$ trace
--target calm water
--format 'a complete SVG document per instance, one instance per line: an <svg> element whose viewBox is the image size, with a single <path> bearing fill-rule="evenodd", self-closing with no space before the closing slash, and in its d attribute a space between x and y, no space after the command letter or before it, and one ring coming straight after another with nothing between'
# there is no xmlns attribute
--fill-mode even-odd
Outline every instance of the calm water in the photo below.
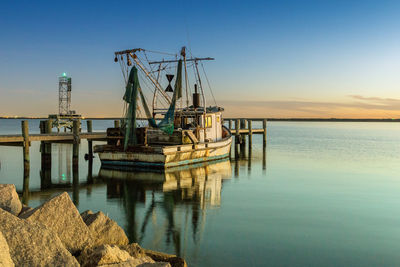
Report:
<svg viewBox="0 0 400 267"><path fill-rule="evenodd" d="M261 143L261 136L254 135L252 153L237 161L233 160L164 173L136 173L101 169L99 159L94 158L92 176L88 171L88 165L83 156L87 151L87 143L82 141L79 173L73 173L71 165L71 146L63 144L53 145L51 174L40 169L39 143L34 142L31 148L31 167L29 183L29 197L24 198L33 208L61 191L68 191L80 211L90 209L94 211L101 210L117 222L124 228L132 242L139 242L143 247L180 255L186 258L190 266L396 266L400 264L400 123L268 122L268 144L264 155ZM23 187L22 149L17 147L0 147L0 183L14 183L22 194ZM20 132L20 120L0 120L0 134ZM112 121L93 121L94 129L101 130L112 125ZM38 131L38 121L29 121L31 130Z"/></svg>

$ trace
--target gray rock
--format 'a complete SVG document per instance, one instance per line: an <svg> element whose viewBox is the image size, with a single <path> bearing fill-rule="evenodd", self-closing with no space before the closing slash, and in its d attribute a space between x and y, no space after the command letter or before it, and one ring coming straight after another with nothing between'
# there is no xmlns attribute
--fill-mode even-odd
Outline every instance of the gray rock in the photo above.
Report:
<svg viewBox="0 0 400 267"><path fill-rule="evenodd" d="M0 210L0 230L3 234L8 244L12 260L16 266L80 266L76 260L63 245L60 239L54 232L39 224L30 222L19 218L1 209Z"/></svg>
<svg viewBox="0 0 400 267"><path fill-rule="evenodd" d="M20 212L22 208L22 205L19 199L19 197L16 191L15 186L14 184L0 184L0 208L1 208L17 216Z"/></svg>
<svg viewBox="0 0 400 267"><path fill-rule="evenodd" d="M120 249L115 245L103 245L96 247L89 247L85 248L81 254L78 259L82 267L87 267L111 264L115 264L123 262L130 260L135 260L129 254L129 253L125 251Z"/></svg>
<svg viewBox="0 0 400 267"><path fill-rule="evenodd" d="M92 246L99 246L104 244L115 245L128 245L129 241L123 229L113 220L107 217L104 213L100 211L94 214L90 210L84 212L81 214L82 218L90 230L93 241Z"/></svg>
<svg viewBox="0 0 400 267"><path fill-rule="evenodd" d="M8 245L6 240L0 231L0 266L9 267L13 267L14 265L14 264L11 258Z"/></svg>
<svg viewBox="0 0 400 267"><path fill-rule="evenodd" d="M91 243L91 239L89 230L69 196L68 193L65 192L55 197L54 197L35 209L23 213L20 217L25 219L30 222L34 222L39 223L50 229L57 234L64 245L72 254L82 250Z"/></svg>

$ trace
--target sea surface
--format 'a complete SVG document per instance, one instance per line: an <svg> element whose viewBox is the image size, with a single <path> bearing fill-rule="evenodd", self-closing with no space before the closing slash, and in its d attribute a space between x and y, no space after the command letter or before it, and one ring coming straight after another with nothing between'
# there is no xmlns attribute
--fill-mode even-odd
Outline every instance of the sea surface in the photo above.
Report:
<svg viewBox="0 0 400 267"><path fill-rule="evenodd" d="M165 173L122 171L102 169L99 159L95 157L91 172L84 156L87 151L87 142L83 140L80 146L79 172L72 172L72 146L67 144L52 144L52 169L42 169L38 142L32 142L30 177L24 181L22 148L0 146L0 183L14 183L25 202L34 208L60 192L67 191L81 212L87 210L102 211L124 228L131 242L137 242L145 248L176 254L185 258L190 266L400 266L400 123L330 122L268 122L268 134L267 147L263 149L261 135L253 135L252 150L246 148L240 158L187 168L171 170ZM0 134L20 133L20 120L0 120ZM95 130L100 131L112 126L113 121L96 121L92 122ZM30 132L39 132L39 120L29 120ZM260 127L259 123L253 123L253 128Z"/></svg>

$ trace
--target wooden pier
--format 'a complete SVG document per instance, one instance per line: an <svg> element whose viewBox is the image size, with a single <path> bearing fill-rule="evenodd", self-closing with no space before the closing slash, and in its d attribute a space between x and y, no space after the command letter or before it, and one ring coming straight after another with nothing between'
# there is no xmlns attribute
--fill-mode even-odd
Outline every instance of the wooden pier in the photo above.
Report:
<svg viewBox="0 0 400 267"><path fill-rule="evenodd" d="M23 148L24 168L29 173L30 154L29 150L31 143L37 141L41 143L42 164L51 165L51 143L69 143L73 145L73 162L78 162L79 154L79 148L80 140L84 139L88 140L88 158L93 159L93 141L107 141L107 137L106 132L92 132L92 120L87 120L87 132L81 132L81 123L80 119L74 120L72 132L66 133L52 132L52 119L40 122L40 134L29 134L29 128L28 121L25 120L21 121L21 134L4 135L0 135L0 146L19 146ZM263 147L265 147L267 142L267 119L238 119L228 118L223 121L228 124L228 127L234 137L235 157L244 156L246 144L246 138L247 136L249 147L249 153L251 153L252 139L253 134L263 134ZM262 128L252 128L252 121L262 121ZM120 120L114 120L114 126L119 127Z"/></svg>
<svg viewBox="0 0 400 267"><path fill-rule="evenodd" d="M252 149L252 140L253 134L263 134L263 140L262 142L263 146L263 150L265 150L267 142L267 119L247 119L243 118L239 119L235 118L226 118L223 122L228 122L228 127L234 137L234 152L235 158L246 158L246 136L248 140L248 157L251 157ZM262 122L262 128L253 128L253 121L257 121Z"/></svg>
<svg viewBox="0 0 400 267"><path fill-rule="evenodd" d="M87 132L81 132L81 121L78 119L73 122L73 128L71 132L66 132L62 133L56 132L52 132L53 128L52 119L40 121L40 134L29 134L29 128L28 121L25 120L21 121L21 134L0 135L0 146L17 146L22 147L23 157L24 174L22 196L23 203L27 204L30 196L29 187L30 163L30 147L32 142L40 142L41 164L41 169L40 173L41 183L40 190L51 190L54 186L51 179L52 159L52 143L66 143L72 145L72 197L75 204L79 204L79 168L78 164L79 160L79 148L81 139L86 139L88 144L88 154L84 156L88 161L88 184L92 184L93 148L93 141L107 141L107 136L106 132L93 132L92 120L86 120L87 128ZM235 177L238 177L239 166L239 162L247 162L249 173L251 168L252 146L252 140L253 134L263 134L263 143L263 170L266 169L267 119L243 119L229 118L224 120L224 123L230 130L234 138L234 147L231 152L231 157L234 150L234 156L235 162L234 169ZM253 121L262 121L262 128L253 128ZM120 128L120 120L114 120L114 128ZM248 143L248 151L246 148Z"/></svg>

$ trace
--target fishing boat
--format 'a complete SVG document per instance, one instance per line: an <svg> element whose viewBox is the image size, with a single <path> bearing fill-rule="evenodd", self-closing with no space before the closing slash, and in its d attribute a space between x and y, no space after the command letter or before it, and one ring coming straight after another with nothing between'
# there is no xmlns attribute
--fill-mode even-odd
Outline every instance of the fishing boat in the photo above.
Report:
<svg viewBox="0 0 400 267"><path fill-rule="evenodd" d="M224 109L215 104L207 106L206 88L202 83L202 76L206 77L211 98L213 95L202 62L213 58L186 57L187 50L184 46L178 54L169 54L147 50L139 48L115 52L115 61L120 63L125 83L124 106L124 118L121 122L121 127L107 128L107 144L94 146L94 151L99 155L102 165L114 167L123 166L146 168L157 168L162 169L179 166L223 159L228 157L231 149L232 135L228 128L223 125L222 113ZM173 57L171 59L153 60L154 54ZM151 110L148 104L148 98L152 98ZM193 74L188 73L188 69L193 69ZM201 76L199 65L204 72ZM176 71L176 76L169 72Z"/></svg>

